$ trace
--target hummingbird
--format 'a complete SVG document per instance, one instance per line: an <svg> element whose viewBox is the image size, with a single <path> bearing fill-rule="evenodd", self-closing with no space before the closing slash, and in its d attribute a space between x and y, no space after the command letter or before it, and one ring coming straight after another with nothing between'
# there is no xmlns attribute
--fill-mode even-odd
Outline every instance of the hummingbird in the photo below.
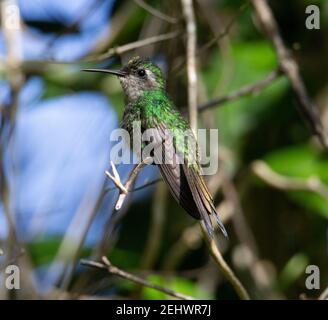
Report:
<svg viewBox="0 0 328 320"><path fill-rule="evenodd" d="M147 58L134 57L119 70L99 69L82 69L82 71L97 72L112 74L119 78L124 94L125 105L121 127L127 130L132 137L133 123L138 120L141 124L141 130L153 129L155 144L162 146L162 155L170 159L172 161L159 161L162 159L155 159L162 176L175 200L195 219L202 220L209 235L213 238L214 227L211 219L212 215L223 233L227 237L226 230L218 215L211 195L201 173L202 169L198 160L197 143L187 120L183 118L166 92L166 81L160 68ZM196 148L191 150L185 147L183 141L185 132ZM173 139L167 139L167 132L171 133ZM158 152L152 155L158 158Z"/></svg>

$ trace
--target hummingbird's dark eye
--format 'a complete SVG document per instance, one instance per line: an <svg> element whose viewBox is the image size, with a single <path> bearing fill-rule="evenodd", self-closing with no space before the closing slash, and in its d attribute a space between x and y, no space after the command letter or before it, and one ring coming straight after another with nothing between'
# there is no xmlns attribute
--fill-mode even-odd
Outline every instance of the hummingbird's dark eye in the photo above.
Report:
<svg viewBox="0 0 328 320"><path fill-rule="evenodd" d="M138 73L138 76L143 77L144 77L146 73L144 69L139 69L137 73Z"/></svg>

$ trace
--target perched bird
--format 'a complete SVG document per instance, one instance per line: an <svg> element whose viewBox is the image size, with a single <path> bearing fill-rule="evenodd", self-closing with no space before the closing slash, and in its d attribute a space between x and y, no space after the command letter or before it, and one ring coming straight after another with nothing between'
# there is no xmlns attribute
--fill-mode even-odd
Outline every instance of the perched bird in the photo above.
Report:
<svg viewBox="0 0 328 320"><path fill-rule="evenodd" d="M95 69L83 69L83 71L100 72L112 74L119 77L125 96L125 105L122 126L132 137L133 121L140 121L142 132L151 128L156 142L162 147L161 152L162 160L157 151L152 154L159 169L175 200L194 218L203 220L209 235L213 236L213 225L210 216L214 216L225 237L227 233L218 216L210 193L201 174L201 167L198 160L197 144L189 125L187 121L181 116L168 96L166 90L166 82L160 68L147 59L137 57L130 60L121 70ZM184 139L185 135L197 146L191 150L185 146ZM168 138L167 132L171 133L172 140Z"/></svg>

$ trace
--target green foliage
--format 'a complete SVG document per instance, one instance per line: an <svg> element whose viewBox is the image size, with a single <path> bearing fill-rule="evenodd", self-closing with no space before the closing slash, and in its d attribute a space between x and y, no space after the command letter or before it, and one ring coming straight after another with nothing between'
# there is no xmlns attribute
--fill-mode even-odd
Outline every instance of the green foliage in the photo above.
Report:
<svg viewBox="0 0 328 320"><path fill-rule="evenodd" d="M205 82L210 96L213 96L216 87L222 76L223 71L228 59L233 61L232 69L233 71L229 81L225 84L225 91L220 93L222 94L238 88L243 85L248 84L259 79L275 68L276 64L275 54L268 42L261 40L262 41L242 42L235 42L231 43L229 51L229 56L222 56L215 48L208 63L208 67L204 69L203 73Z"/></svg>
<svg viewBox="0 0 328 320"><path fill-rule="evenodd" d="M154 284L160 285L180 293L191 296L197 299L213 299L213 297L199 287L194 281L187 279L183 277L179 277L177 276L168 278L163 276L157 275L152 275L148 277L147 276L147 280ZM150 288L144 287L142 293L142 298L145 299L155 300L166 299L173 299L165 294Z"/></svg>
<svg viewBox="0 0 328 320"><path fill-rule="evenodd" d="M289 259L280 274L277 280L277 284L275 285L278 285L280 290L285 290L296 281L299 277L303 275L306 267L309 263L309 260L307 256L302 253L297 253Z"/></svg>
<svg viewBox="0 0 328 320"><path fill-rule="evenodd" d="M139 258L140 258L138 254L129 250L125 250L117 247L110 251L110 259L113 264L119 266L124 269L128 269L137 267L138 265Z"/></svg>
<svg viewBox="0 0 328 320"><path fill-rule="evenodd" d="M326 186L328 189L328 159L322 156L318 149L309 144L304 144L302 145L292 146L279 150L273 152L267 155L264 159L271 168L278 173L287 177L291 177L304 180L313 177L318 177ZM300 205L309 208L314 213L320 214L324 218L328 219L328 206L327 199L322 198L321 196L313 192L303 191L291 191L287 193L291 199Z"/></svg>
<svg viewBox="0 0 328 320"><path fill-rule="evenodd" d="M57 251L60 245L60 243L61 239L57 238L53 238L45 241L37 240L29 243L27 247L33 263L36 266L40 266L45 265L51 262L55 257Z"/></svg>
<svg viewBox="0 0 328 320"><path fill-rule="evenodd" d="M61 244L62 239L57 237L52 238L36 240L27 244L27 248L34 266L38 267L41 266L50 264L55 258L59 248ZM84 247L80 251L81 258L89 256L91 252L90 248Z"/></svg>
<svg viewBox="0 0 328 320"><path fill-rule="evenodd" d="M251 129L258 125L258 120L261 113L265 113L275 102L279 100L286 90L288 85L286 79L279 79L262 90L255 96L246 97L233 101L227 103L216 110L220 142L226 146L237 152L244 137ZM249 43L232 43L232 60L234 61L233 70L230 80L227 84L223 84L224 88L220 95L237 89L242 86L250 84L262 79L271 71L276 67L276 60L270 44L264 41L256 41ZM204 80L209 91L210 96L217 96L215 89L222 73L225 60L215 51L209 64L211 67L204 70Z"/></svg>

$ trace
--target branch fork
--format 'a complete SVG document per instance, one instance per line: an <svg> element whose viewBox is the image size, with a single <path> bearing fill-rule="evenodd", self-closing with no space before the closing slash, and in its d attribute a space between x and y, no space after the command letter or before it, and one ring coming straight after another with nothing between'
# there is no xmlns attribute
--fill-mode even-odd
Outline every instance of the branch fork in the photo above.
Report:
<svg viewBox="0 0 328 320"><path fill-rule="evenodd" d="M119 191L119 195L115 205L115 210L117 211L121 209L128 194L131 186L134 182L140 170L146 165L150 164L153 160L151 157L146 157L148 158L143 159L140 163L136 164L133 169L130 173L128 178L124 185L122 182L120 176L113 161L110 161L111 169L112 173L108 171L105 171L106 176L112 181Z"/></svg>
<svg viewBox="0 0 328 320"><path fill-rule="evenodd" d="M105 171L106 176L111 180L112 180L115 185L120 191L121 193L125 194L129 193L128 192L126 188L122 183L120 177L116 168L113 162L114 161L110 161L110 163L112 171L113 174L112 175L109 171Z"/></svg>
<svg viewBox="0 0 328 320"><path fill-rule="evenodd" d="M186 295L180 293L175 291L150 282L140 277L133 274L127 272L111 264L107 257L103 255L102 262L99 262L87 260L81 260L82 265L99 269L105 270L111 275L115 275L121 278L125 279L129 281L158 291L166 294L172 297L182 300L194 300L194 298L190 296Z"/></svg>

